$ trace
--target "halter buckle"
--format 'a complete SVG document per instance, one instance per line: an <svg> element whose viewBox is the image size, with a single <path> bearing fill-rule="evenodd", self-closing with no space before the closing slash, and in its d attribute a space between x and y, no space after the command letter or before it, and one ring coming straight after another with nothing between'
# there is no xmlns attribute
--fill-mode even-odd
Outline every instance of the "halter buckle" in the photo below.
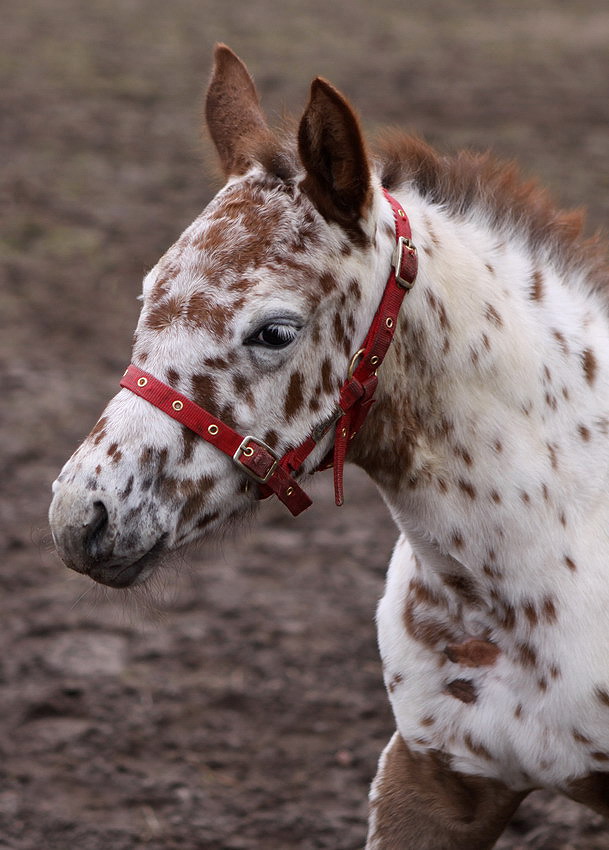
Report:
<svg viewBox="0 0 609 850"><path fill-rule="evenodd" d="M407 273L403 265L407 255L412 260L416 260L417 254L417 250L412 240L401 235L397 240L392 257L392 265L394 269L396 281L401 287L408 291L412 289L414 284L414 277L410 275L411 279L403 277L402 272Z"/></svg>
<svg viewBox="0 0 609 850"><path fill-rule="evenodd" d="M265 443L261 440L251 435L247 435L243 439L241 443L233 455L233 459L252 479L261 484L265 484L275 471L279 463L279 459L273 450ZM242 456L249 458L254 454L254 450L250 444L252 443L266 451L271 457L273 461L268 469L263 476L256 473L245 462L241 460Z"/></svg>

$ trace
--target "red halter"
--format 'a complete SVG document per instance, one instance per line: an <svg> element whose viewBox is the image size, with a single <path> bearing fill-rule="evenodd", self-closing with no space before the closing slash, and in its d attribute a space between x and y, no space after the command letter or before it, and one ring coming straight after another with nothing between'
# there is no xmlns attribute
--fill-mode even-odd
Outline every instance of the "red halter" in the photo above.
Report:
<svg viewBox="0 0 609 850"><path fill-rule="evenodd" d="M298 446L289 450L280 458L262 440L250 435L244 437L186 397L133 364L128 367L120 384L160 409L227 455L259 485L259 498L263 499L275 493L295 517L313 503L293 477L322 438L335 425L334 447L316 469L334 468L335 501L337 505L343 505L343 469L349 441L358 433L374 401L373 397L378 383L377 371L385 356L395 333L397 318L403 298L413 285L417 274L418 262L416 249L412 242L409 221L402 207L388 192L383 191L393 210L396 228L396 246L393 254L390 274L380 303L364 342L352 358L347 378L339 393L337 416L322 429L317 429Z"/></svg>

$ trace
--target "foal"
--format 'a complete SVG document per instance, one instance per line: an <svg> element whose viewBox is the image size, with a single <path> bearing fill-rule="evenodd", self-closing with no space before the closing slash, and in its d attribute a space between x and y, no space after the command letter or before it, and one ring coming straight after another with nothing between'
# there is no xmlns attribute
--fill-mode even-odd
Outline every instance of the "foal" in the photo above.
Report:
<svg viewBox="0 0 609 850"><path fill-rule="evenodd" d="M327 82L316 78L295 141L269 130L248 70L230 50L220 44L207 97L207 122L228 183L146 277L132 360L120 391L55 482L50 518L57 549L68 566L114 587L141 583L154 571L161 553L217 534L227 523L252 513L258 497L275 492L295 515L310 502L298 483L303 474L334 463L338 502L341 498L344 455L374 478L400 530L378 614L379 642L397 730L383 754L372 790L368 850L483 850L491 847L522 799L535 787L553 788L609 817L609 327L605 292L607 272L598 244L581 240L579 216L560 213L537 185L522 182L516 170L484 156L440 157L419 140L388 134L371 156L349 103Z"/></svg>

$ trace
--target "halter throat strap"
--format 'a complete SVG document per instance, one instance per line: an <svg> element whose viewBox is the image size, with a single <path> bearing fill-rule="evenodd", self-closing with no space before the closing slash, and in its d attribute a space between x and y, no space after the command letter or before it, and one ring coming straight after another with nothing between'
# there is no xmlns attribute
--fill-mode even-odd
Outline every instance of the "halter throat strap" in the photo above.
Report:
<svg viewBox="0 0 609 850"><path fill-rule="evenodd" d="M384 189L385 196L393 210L396 233L396 243L391 262L391 268L383 295L363 344L353 356L347 378L339 393L336 421L332 420L327 428L316 431L280 457L263 441L252 435L243 436L185 396L133 364L128 367L119 384L149 402L230 457L251 478L258 484L258 498L265 498L275 493L295 517L311 505L312 501L294 478L306 459L335 422L334 448L316 469L334 468L335 501L338 506L344 502L343 471L349 443L360 430L374 401L373 397L378 383L377 372L388 350L396 330L398 314L405 294L412 288L417 274L418 262L416 249L411 240L411 228L403 207Z"/></svg>

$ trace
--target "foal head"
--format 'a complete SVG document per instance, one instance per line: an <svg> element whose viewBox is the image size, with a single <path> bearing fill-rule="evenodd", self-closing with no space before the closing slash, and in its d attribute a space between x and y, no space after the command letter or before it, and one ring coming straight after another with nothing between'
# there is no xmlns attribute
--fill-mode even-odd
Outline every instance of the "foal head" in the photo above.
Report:
<svg viewBox="0 0 609 850"><path fill-rule="evenodd" d="M143 305L135 336L133 363L185 395L238 432L254 435L280 454L334 417L338 390L376 307L379 245L391 237L376 232L380 189L371 173L358 123L348 103L326 81L315 79L295 143L276 137L266 124L251 77L241 62L228 48L219 45L206 103L207 123L227 179L226 185L144 279ZM98 423L65 466L55 484L50 519L56 545L67 565L113 587L143 582L153 570L160 553L222 530L230 521L250 514L256 503L256 485L226 456L146 401L123 389L110 401ZM312 469L332 445L330 433L312 454L307 468Z"/></svg>

